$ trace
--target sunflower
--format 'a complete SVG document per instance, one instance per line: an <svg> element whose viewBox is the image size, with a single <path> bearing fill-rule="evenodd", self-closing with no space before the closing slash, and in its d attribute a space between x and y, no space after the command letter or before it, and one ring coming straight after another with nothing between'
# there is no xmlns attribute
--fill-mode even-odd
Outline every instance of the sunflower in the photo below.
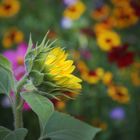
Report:
<svg viewBox="0 0 140 140"><path fill-rule="evenodd" d="M61 87L73 90L78 91L81 89L81 83L80 85L81 79L78 78L71 73L74 71L75 67L72 60L66 60L68 55L64 50L59 47L57 47L53 49L47 54L45 62L45 70L47 70L47 73L53 77L52 80L55 84Z"/></svg>
<svg viewBox="0 0 140 140"><path fill-rule="evenodd" d="M68 6L65 10L64 13L64 17L66 17L70 19L75 20L79 19L82 14L84 13L85 9L86 9L84 4L80 1L78 1L72 5Z"/></svg>
<svg viewBox="0 0 140 140"><path fill-rule="evenodd" d="M24 38L24 36L22 32L23 31L21 31L16 28L12 28L6 32L5 33L3 38L2 43L5 48L9 48L10 47L14 44L18 44L22 42Z"/></svg>
<svg viewBox="0 0 140 140"><path fill-rule="evenodd" d="M111 85L110 87L109 85L108 91L108 95L114 100L119 102L120 103L128 103L130 99L128 92L128 89L123 86L121 86Z"/></svg>
<svg viewBox="0 0 140 140"><path fill-rule="evenodd" d="M0 5L0 17L9 17L13 16L19 12L20 8L20 4L18 0L3 0L1 4Z"/></svg>
<svg viewBox="0 0 140 140"><path fill-rule="evenodd" d="M97 35L97 41L98 45L100 48L101 49L104 51L110 51L112 48L119 47L119 46L121 43L120 37L119 36L116 32L107 30L106 30L102 33Z"/></svg>

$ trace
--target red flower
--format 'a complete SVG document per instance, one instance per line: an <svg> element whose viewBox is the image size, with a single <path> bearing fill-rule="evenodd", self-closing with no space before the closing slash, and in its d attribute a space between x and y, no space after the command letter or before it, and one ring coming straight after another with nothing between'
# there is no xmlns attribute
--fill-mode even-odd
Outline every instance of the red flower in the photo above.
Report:
<svg viewBox="0 0 140 140"><path fill-rule="evenodd" d="M131 4L135 11L136 15L140 17L140 2L132 1L131 0Z"/></svg>
<svg viewBox="0 0 140 140"><path fill-rule="evenodd" d="M111 50L108 54L108 58L109 62L111 62L112 64L112 62L116 63L119 68L127 67L127 66L131 65L134 61L134 52L131 52L127 50L128 48L128 46L127 45L123 45L122 47L113 48L112 51Z"/></svg>
<svg viewBox="0 0 140 140"><path fill-rule="evenodd" d="M95 33L93 32L91 28L83 28L79 31L82 31L80 32L90 37L95 37Z"/></svg>

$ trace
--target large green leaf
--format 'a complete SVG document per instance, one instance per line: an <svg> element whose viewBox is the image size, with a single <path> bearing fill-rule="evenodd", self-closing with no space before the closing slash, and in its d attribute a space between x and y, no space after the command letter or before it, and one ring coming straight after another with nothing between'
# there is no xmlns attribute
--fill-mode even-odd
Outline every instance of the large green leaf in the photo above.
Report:
<svg viewBox="0 0 140 140"><path fill-rule="evenodd" d="M38 116L41 123L42 128L43 130L47 122L53 113L54 111L54 107L51 101L45 97L40 95L37 93L27 92L23 92L25 93L21 93L21 95L25 101L29 104L32 109Z"/></svg>
<svg viewBox="0 0 140 140"><path fill-rule="evenodd" d="M3 140L24 140L27 134L27 129L23 128L18 128L20 129L16 129L16 130L9 133Z"/></svg>
<svg viewBox="0 0 140 140"><path fill-rule="evenodd" d="M4 127L0 126L0 140L3 140L5 136L6 137L11 131L10 130Z"/></svg>
<svg viewBox="0 0 140 140"><path fill-rule="evenodd" d="M4 93L8 95L9 95L10 91L13 90L15 91L15 81L13 77L11 65L9 61L4 57L1 55L0 56L0 77L1 75L0 80L0 93Z"/></svg>
<svg viewBox="0 0 140 140"><path fill-rule="evenodd" d="M2 67L0 67L0 93L4 93L8 95L10 94L10 92L12 89L15 90L14 81L13 77L11 72Z"/></svg>
<svg viewBox="0 0 140 140"><path fill-rule="evenodd" d="M51 138L51 140L93 140L93 139L95 136L100 130L101 129L95 128L70 116L63 113L55 112L52 116L48 122L46 126L46 128L42 137L41 140L45 140L45 138Z"/></svg>

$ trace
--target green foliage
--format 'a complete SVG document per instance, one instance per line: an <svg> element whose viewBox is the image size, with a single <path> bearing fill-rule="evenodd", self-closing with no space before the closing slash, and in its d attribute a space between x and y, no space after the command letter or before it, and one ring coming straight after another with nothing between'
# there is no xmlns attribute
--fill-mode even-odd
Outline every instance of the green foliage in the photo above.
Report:
<svg viewBox="0 0 140 140"><path fill-rule="evenodd" d="M24 138L25 138L27 133L27 129L23 128L18 128L20 129L16 129L15 131L9 133L3 140L24 140Z"/></svg>
<svg viewBox="0 0 140 140"><path fill-rule="evenodd" d="M39 72L40 71L33 70L33 72L32 70L30 74L31 80L32 80L34 85L37 86L38 86L43 82L44 78L44 74Z"/></svg>
<svg viewBox="0 0 140 140"><path fill-rule="evenodd" d="M46 43L46 37L45 37L40 45L36 45L36 46L33 50L32 48L33 44L31 38L31 36L29 42L29 47L26 54L25 61L27 72L24 77L20 80L15 89L15 81L14 81L11 69L11 65L9 61L4 57L0 55L0 73L1 77L0 82L0 93L5 93L10 96L10 91L13 90L16 92L15 97L15 106L13 103L12 105L15 116L16 124L15 128L19 128L14 130L16 131L12 131L6 128L2 127L0 127L0 140L24 140L27 133L27 130L23 128L20 128L22 125L18 126L16 125L21 123L22 119L22 117L21 119L22 114L16 114L20 112L22 112L22 106L23 104L21 99L19 95L20 94L23 99L29 104L31 108L37 115L39 119L41 132L40 140L48 138L50 138L53 140L78 140L76 139L85 140L92 140L96 133L99 132L99 129L94 128L68 115L57 112L54 113L54 107L51 101L47 98L42 95L48 95L48 90L54 90L58 88L54 83L51 83L48 79L51 77L46 73L42 73L44 61L43 61L49 49L51 49L50 47L54 42L48 44L48 40ZM38 87L43 83L44 88L45 86L44 92L42 91L36 91L39 90L34 87L35 85L38 89ZM27 91L20 93L22 90L24 86L24 88L28 87ZM45 51L45 55L44 57L44 53Z"/></svg>
<svg viewBox="0 0 140 140"><path fill-rule="evenodd" d="M16 129L15 131L12 131L4 127L0 126L0 140L24 140L25 137L27 133L27 129L23 128Z"/></svg>
<svg viewBox="0 0 140 140"><path fill-rule="evenodd" d="M54 112L54 113L50 119L49 120L45 128L45 130L43 134L42 139L45 138L51 138L51 140L93 140L93 139L95 136L100 130L100 129L95 128L89 125L74 118L69 115L67 115L63 113L58 112Z"/></svg>
<svg viewBox="0 0 140 140"><path fill-rule="evenodd" d="M26 93L22 93L21 95L24 99L30 106L32 109L38 116L41 123L41 126L42 132L48 120L51 116L53 114L54 108L52 103L46 98L42 96L37 93L29 92L24 92Z"/></svg>
<svg viewBox="0 0 140 140"><path fill-rule="evenodd" d="M8 95L9 96L11 90L14 90L15 92L15 83L11 70L11 65L9 61L4 57L1 55L0 56L0 77L1 75L0 82L0 93L3 93Z"/></svg>
<svg viewBox="0 0 140 140"><path fill-rule="evenodd" d="M11 131L10 130L4 127L0 126L0 140L3 140L5 136L6 137Z"/></svg>

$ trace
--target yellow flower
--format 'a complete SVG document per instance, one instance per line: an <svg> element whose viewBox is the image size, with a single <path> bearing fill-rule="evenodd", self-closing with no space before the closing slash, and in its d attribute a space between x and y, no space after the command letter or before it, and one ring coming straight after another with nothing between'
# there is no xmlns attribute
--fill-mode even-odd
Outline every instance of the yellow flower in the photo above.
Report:
<svg viewBox="0 0 140 140"><path fill-rule="evenodd" d="M103 21L99 23L96 23L93 27L94 32L95 30L96 35L103 33L105 32L103 31L110 30L115 26L115 23L116 25L114 18L113 17L109 17L107 18Z"/></svg>
<svg viewBox="0 0 140 140"><path fill-rule="evenodd" d="M81 83L80 85L81 79L78 78L71 73L74 71L75 67L72 60L66 60L68 55L64 50L59 47L57 47L53 49L47 54L45 62L45 67L49 75L51 75L52 79L53 82L57 85L61 87L66 88L72 90L76 92L80 92L79 91L81 88Z"/></svg>
<svg viewBox="0 0 140 140"><path fill-rule="evenodd" d="M102 20L109 16L110 9L108 5L104 5L94 10L91 14L92 17L96 20Z"/></svg>
<svg viewBox="0 0 140 140"><path fill-rule="evenodd" d="M79 19L82 14L83 14L85 10L85 6L84 3L80 2L82 1L78 1L72 5L68 6L65 10L64 13L64 17L71 18L69 19L75 20Z"/></svg>
<svg viewBox="0 0 140 140"><path fill-rule="evenodd" d="M77 69L81 72L87 72L88 70L88 68L84 61L79 60L76 65Z"/></svg>
<svg viewBox="0 0 140 140"><path fill-rule="evenodd" d="M116 27L119 28L123 28L128 27L137 23L139 19L137 15L136 16L135 11L130 4L126 4L122 6L118 6L114 9L113 13L114 19L115 17Z"/></svg>
<svg viewBox="0 0 140 140"><path fill-rule="evenodd" d="M20 8L20 4L18 0L3 0L1 4L0 5L0 17L9 17L13 16L19 12Z"/></svg>
<svg viewBox="0 0 140 140"><path fill-rule="evenodd" d="M16 28L11 28L9 31L5 32L2 42L2 43L5 48L9 48L10 47L14 44L18 44L22 42L24 38L24 36L22 32Z"/></svg>
<svg viewBox="0 0 140 140"><path fill-rule="evenodd" d="M134 62L134 66L132 71L131 74L132 83L136 86L140 86L140 63L136 62L135 64Z"/></svg>
<svg viewBox="0 0 140 140"><path fill-rule="evenodd" d="M130 99L128 92L128 89L122 86L110 85L112 86L109 86L108 90L108 94L112 99L121 103L128 103Z"/></svg>
<svg viewBox="0 0 140 140"><path fill-rule="evenodd" d="M104 70L102 68L98 68L94 71L91 70L83 72L81 74L82 79L85 81L90 84L94 84L98 83L102 76L103 76Z"/></svg>
<svg viewBox="0 0 140 140"><path fill-rule="evenodd" d="M103 83L106 85L110 85L112 82L113 76L111 72L105 72L102 78Z"/></svg>
<svg viewBox="0 0 140 140"><path fill-rule="evenodd" d="M130 3L130 0L111 0L113 4L117 6L122 5L126 5L126 4Z"/></svg>
<svg viewBox="0 0 140 140"><path fill-rule="evenodd" d="M101 128L104 132L106 130L108 126L107 127L107 123L103 122L102 121L98 119L94 119L92 122L92 124L96 127Z"/></svg>
<svg viewBox="0 0 140 140"><path fill-rule="evenodd" d="M55 105L58 110L60 111L64 110L66 105L64 101L56 101Z"/></svg>
<svg viewBox="0 0 140 140"><path fill-rule="evenodd" d="M116 32L112 31L106 31L108 30L104 31L103 33L97 35L97 41L98 45L100 48L101 49L104 51L109 51L113 48L115 47L119 47L119 46L121 43L120 37L119 36Z"/></svg>
<svg viewBox="0 0 140 140"><path fill-rule="evenodd" d="M80 52L78 51L72 50L71 55L72 53L72 57L75 61L76 60L80 59Z"/></svg>

